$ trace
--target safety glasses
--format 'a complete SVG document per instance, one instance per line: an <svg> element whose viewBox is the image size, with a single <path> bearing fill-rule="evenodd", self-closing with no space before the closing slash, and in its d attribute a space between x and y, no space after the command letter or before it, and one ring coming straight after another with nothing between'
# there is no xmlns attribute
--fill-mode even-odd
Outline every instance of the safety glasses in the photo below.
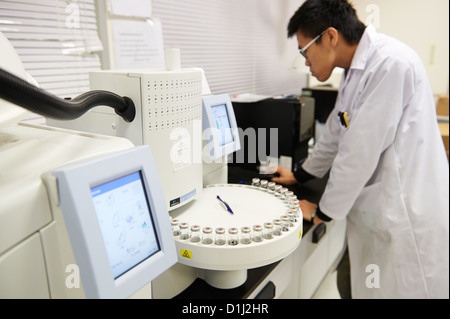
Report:
<svg viewBox="0 0 450 319"><path fill-rule="evenodd" d="M317 36L311 41L302 49L299 48L299 51L302 56L306 59L307 59L306 52L306 50L322 36L326 31L325 29L322 33Z"/></svg>

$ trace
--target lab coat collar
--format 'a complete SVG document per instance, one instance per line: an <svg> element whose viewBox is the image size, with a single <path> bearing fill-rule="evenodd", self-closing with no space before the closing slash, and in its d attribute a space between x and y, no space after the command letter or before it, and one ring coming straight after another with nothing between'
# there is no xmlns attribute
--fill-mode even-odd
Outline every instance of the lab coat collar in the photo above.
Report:
<svg viewBox="0 0 450 319"><path fill-rule="evenodd" d="M376 32L375 28L371 25L369 25L364 32L359 43L356 51L352 61L350 69L364 70L369 56L370 50L374 41L375 35L376 37Z"/></svg>

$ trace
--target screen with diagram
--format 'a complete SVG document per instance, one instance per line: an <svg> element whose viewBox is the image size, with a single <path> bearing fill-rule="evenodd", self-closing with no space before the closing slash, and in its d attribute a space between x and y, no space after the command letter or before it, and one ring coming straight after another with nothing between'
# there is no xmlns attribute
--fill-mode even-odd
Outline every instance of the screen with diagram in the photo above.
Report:
<svg viewBox="0 0 450 319"><path fill-rule="evenodd" d="M113 275L115 279L159 251L160 247L156 233L142 177L142 173L139 171L131 174L95 187L91 189L91 195L93 200L96 213L108 256Z"/></svg>
<svg viewBox="0 0 450 319"><path fill-rule="evenodd" d="M234 141L234 138L232 132L226 104L222 104L220 105L216 105L211 107L215 123L216 128L220 131L221 139L219 145L221 146L225 145Z"/></svg>

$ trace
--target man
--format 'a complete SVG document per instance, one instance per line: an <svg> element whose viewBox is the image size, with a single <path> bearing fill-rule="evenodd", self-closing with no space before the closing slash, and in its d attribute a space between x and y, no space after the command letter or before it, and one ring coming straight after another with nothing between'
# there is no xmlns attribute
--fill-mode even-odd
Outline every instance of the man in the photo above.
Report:
<svg viewBox="0 0 450 319"><path fill-rule="evenodd" d="M306 0L292 18L288 27L288 37L296 35L300 50L313 76L322 81L327 80L335 67L343 68L345 72L334 109L329 116L325 131L311 154L295 174L282 168L278 169L279 177L272 180L284 184L293 184L324 175L330 170L330 176L324 193L318 205L305 201L300 202L304 217L315 224L334 219L347 219L347 237L351 269L352 297L357 298L449 298L449 166L437 122L433 95L423 65L414 51L395 39L377 33L372 26L366 27L358 19L354 8L345 0Z"/></svg>

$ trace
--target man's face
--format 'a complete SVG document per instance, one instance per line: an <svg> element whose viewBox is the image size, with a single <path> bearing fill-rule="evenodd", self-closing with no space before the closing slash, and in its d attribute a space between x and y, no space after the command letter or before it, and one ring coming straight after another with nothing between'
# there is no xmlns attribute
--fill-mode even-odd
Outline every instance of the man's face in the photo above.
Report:
<svg viewBox="0 0 450 319"><path fill-rule="evenodd" d="M322 82L328 80L334 68L334 57L333 53L327 43L326 38L328 33L324 33L322 37L308 47L304 53L306 57L305 65L309 67L312 75ZM304 37L299 31L297 34L297 39L299 46L299 50L304 48L315 38Z"/></svg>

